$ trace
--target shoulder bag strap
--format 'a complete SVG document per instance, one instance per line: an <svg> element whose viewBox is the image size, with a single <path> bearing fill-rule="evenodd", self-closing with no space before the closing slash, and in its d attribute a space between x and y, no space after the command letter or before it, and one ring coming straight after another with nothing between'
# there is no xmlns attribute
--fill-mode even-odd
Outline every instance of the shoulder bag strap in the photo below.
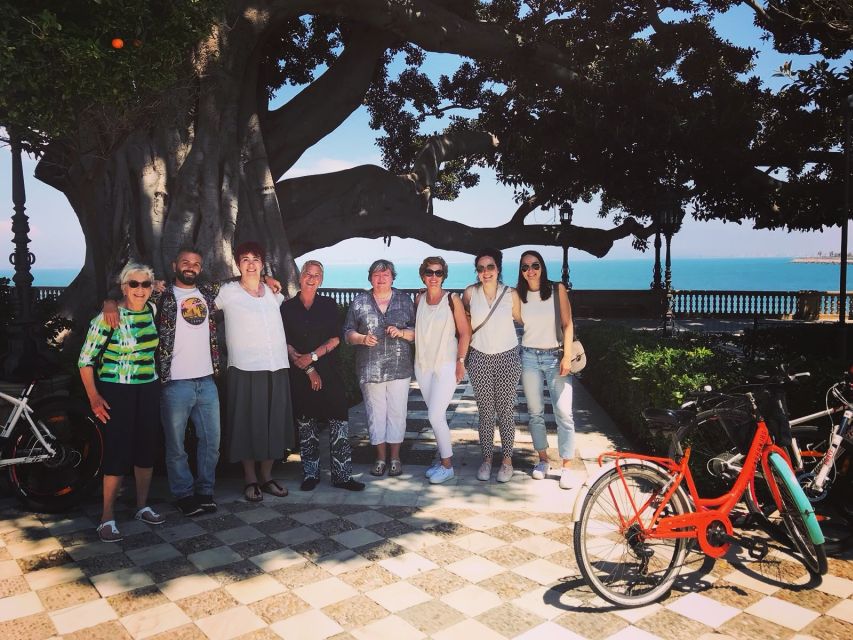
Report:
<svg viewBox="0 0 853 640"><path fill-rule="evenodd" d="M552 295L554 303L555 323L555 331L558 345L563 346L563 334L559 296L559 290L558 283L552 283Z"/></svg>
<svg viewBox="0 0 853 640"><path fill-rule="evenodd" d="M102 365L103 357L110 343L112 337L115 331L115 328L110 328L105 341L96 354L94 360L94 365L93 367L96 377Z"/></svg>
<svg viewBox="0 0 853 640"><path fill-rule="evenodd" d="M487 323L498 306L502 298L506 292L509 287L505 285L503 290L494 303L485 319L475 328L472 331L472 336L481 328Z"/></svg>

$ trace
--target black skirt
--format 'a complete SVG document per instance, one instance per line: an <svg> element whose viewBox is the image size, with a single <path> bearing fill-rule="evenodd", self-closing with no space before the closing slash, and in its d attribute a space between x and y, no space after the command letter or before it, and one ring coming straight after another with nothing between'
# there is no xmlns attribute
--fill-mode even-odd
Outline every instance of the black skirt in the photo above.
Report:
<svg viewBox="0 0 853 640"><path fill-rule="evenodd" d="M287 448L291 450L295 447L295 438L288 369L281 369L277 371L244 371L230 366L227 371L226 448L228 461L280 459Z"/></svg>

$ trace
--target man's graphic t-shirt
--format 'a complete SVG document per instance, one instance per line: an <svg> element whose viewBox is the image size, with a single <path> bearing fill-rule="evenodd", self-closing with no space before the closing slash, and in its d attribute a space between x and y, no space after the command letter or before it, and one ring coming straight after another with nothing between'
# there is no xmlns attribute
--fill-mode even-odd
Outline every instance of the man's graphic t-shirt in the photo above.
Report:
<svg viewBox="0 0 853 640"><path fill-rule="evenodd" d="M204 298L196 288L188 289L174 287L173 290L177 305L174 348L171 364L171 379L175 380L197 378L214 374L210 353L210 345L209 310Z"/></svg>

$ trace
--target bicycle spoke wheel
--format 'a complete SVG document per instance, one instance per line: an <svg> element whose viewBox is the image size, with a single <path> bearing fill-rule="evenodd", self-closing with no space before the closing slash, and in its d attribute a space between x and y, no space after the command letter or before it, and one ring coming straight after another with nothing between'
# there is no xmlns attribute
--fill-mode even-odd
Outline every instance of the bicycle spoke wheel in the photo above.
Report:
<svg viewBox="0 0 853 640"><path fill-rule="evenodd" d="M741 469L742 459L736 446L731 439L725 425L717 416L709 415L703 418L700 414L695 421L681 428L674 434L670 450L670 458L682 454L688 446L692 450L688 464L700 495L704 496L724 494L728 490Z"/></svg>
<svg viewBox="0 0 853 640"><path fill-rule="evenodd" d="M781 502L778 506L778 513L787 531L789 540L800 553L804 564L812 573L822 575L826 573L828 568L826 554L822 544L813 544L805 518L798 506L787 480L771 462L769 466L771 475L779 491Z"/></svg>
<svg viewBox="0 0 853 640"><path fill-rule="evenodd" d="M10 480L20 498L32 508L48 512L65 510L76 504L91 491L97 480L101 467L103 451L102 435L96 424L90 419L87 408L73 399L50 399L34 407L34 420L44 426L56 439L52 443L56 450L56 455L42 462L18 464L10 467ZM21 420L13 431L9 448L9 457L37 456L44 453L44 449L25 420Z"/></svg>
<svg viewBox="0 0 853 640"><path fill-rule="evenodd" d="M621 466L622 476L614 469L606 473L594 483L585 499L580 516L574 527L574 545L576 558L584 579L599 596L617 605L631 607L647 605L665 595L677 577L686 555L687 540L683 538L673 539L658 539L645 536L646 527L652 526L651 520L663 497L669 478L664 472L638 465ZM679 488L662 512L663 516L677 515L689 511L684 493Z"/></svg>

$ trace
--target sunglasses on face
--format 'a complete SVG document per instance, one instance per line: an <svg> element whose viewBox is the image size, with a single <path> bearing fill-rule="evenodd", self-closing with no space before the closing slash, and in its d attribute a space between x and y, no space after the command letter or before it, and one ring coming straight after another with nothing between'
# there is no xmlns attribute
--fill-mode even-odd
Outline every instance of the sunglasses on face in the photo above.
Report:
<svg viewBox="0 0 853 640"><path fill-rule="evenodd" d="M143 281L129 280L124 284L133 289L140 287L148 289L152 287L152 281L148 280Z"/></svg>
<svg viewBox="0 0 853 640"><path fill-rule="evenodd" d="M523 264L520 268L522 273L526 273L529 269L533 269L535 271L539 271L541 268L541 264L538 262L534 262L529 264Z"/></svg>
<svg viewBox="0 0 853 640"><path fill-rule="evenodd" d="M497 268L496 264L491 263L484 265L477 265L475 270L479 273L483 273L485 271L495 271Z"/></svg>
<svg viewBox="0 0 853 640"><path fill-rule="evenodd" d="M427 277L434 276L440 278L444 276L444 271L441 269L424 269L424 276Z"/></svg>

